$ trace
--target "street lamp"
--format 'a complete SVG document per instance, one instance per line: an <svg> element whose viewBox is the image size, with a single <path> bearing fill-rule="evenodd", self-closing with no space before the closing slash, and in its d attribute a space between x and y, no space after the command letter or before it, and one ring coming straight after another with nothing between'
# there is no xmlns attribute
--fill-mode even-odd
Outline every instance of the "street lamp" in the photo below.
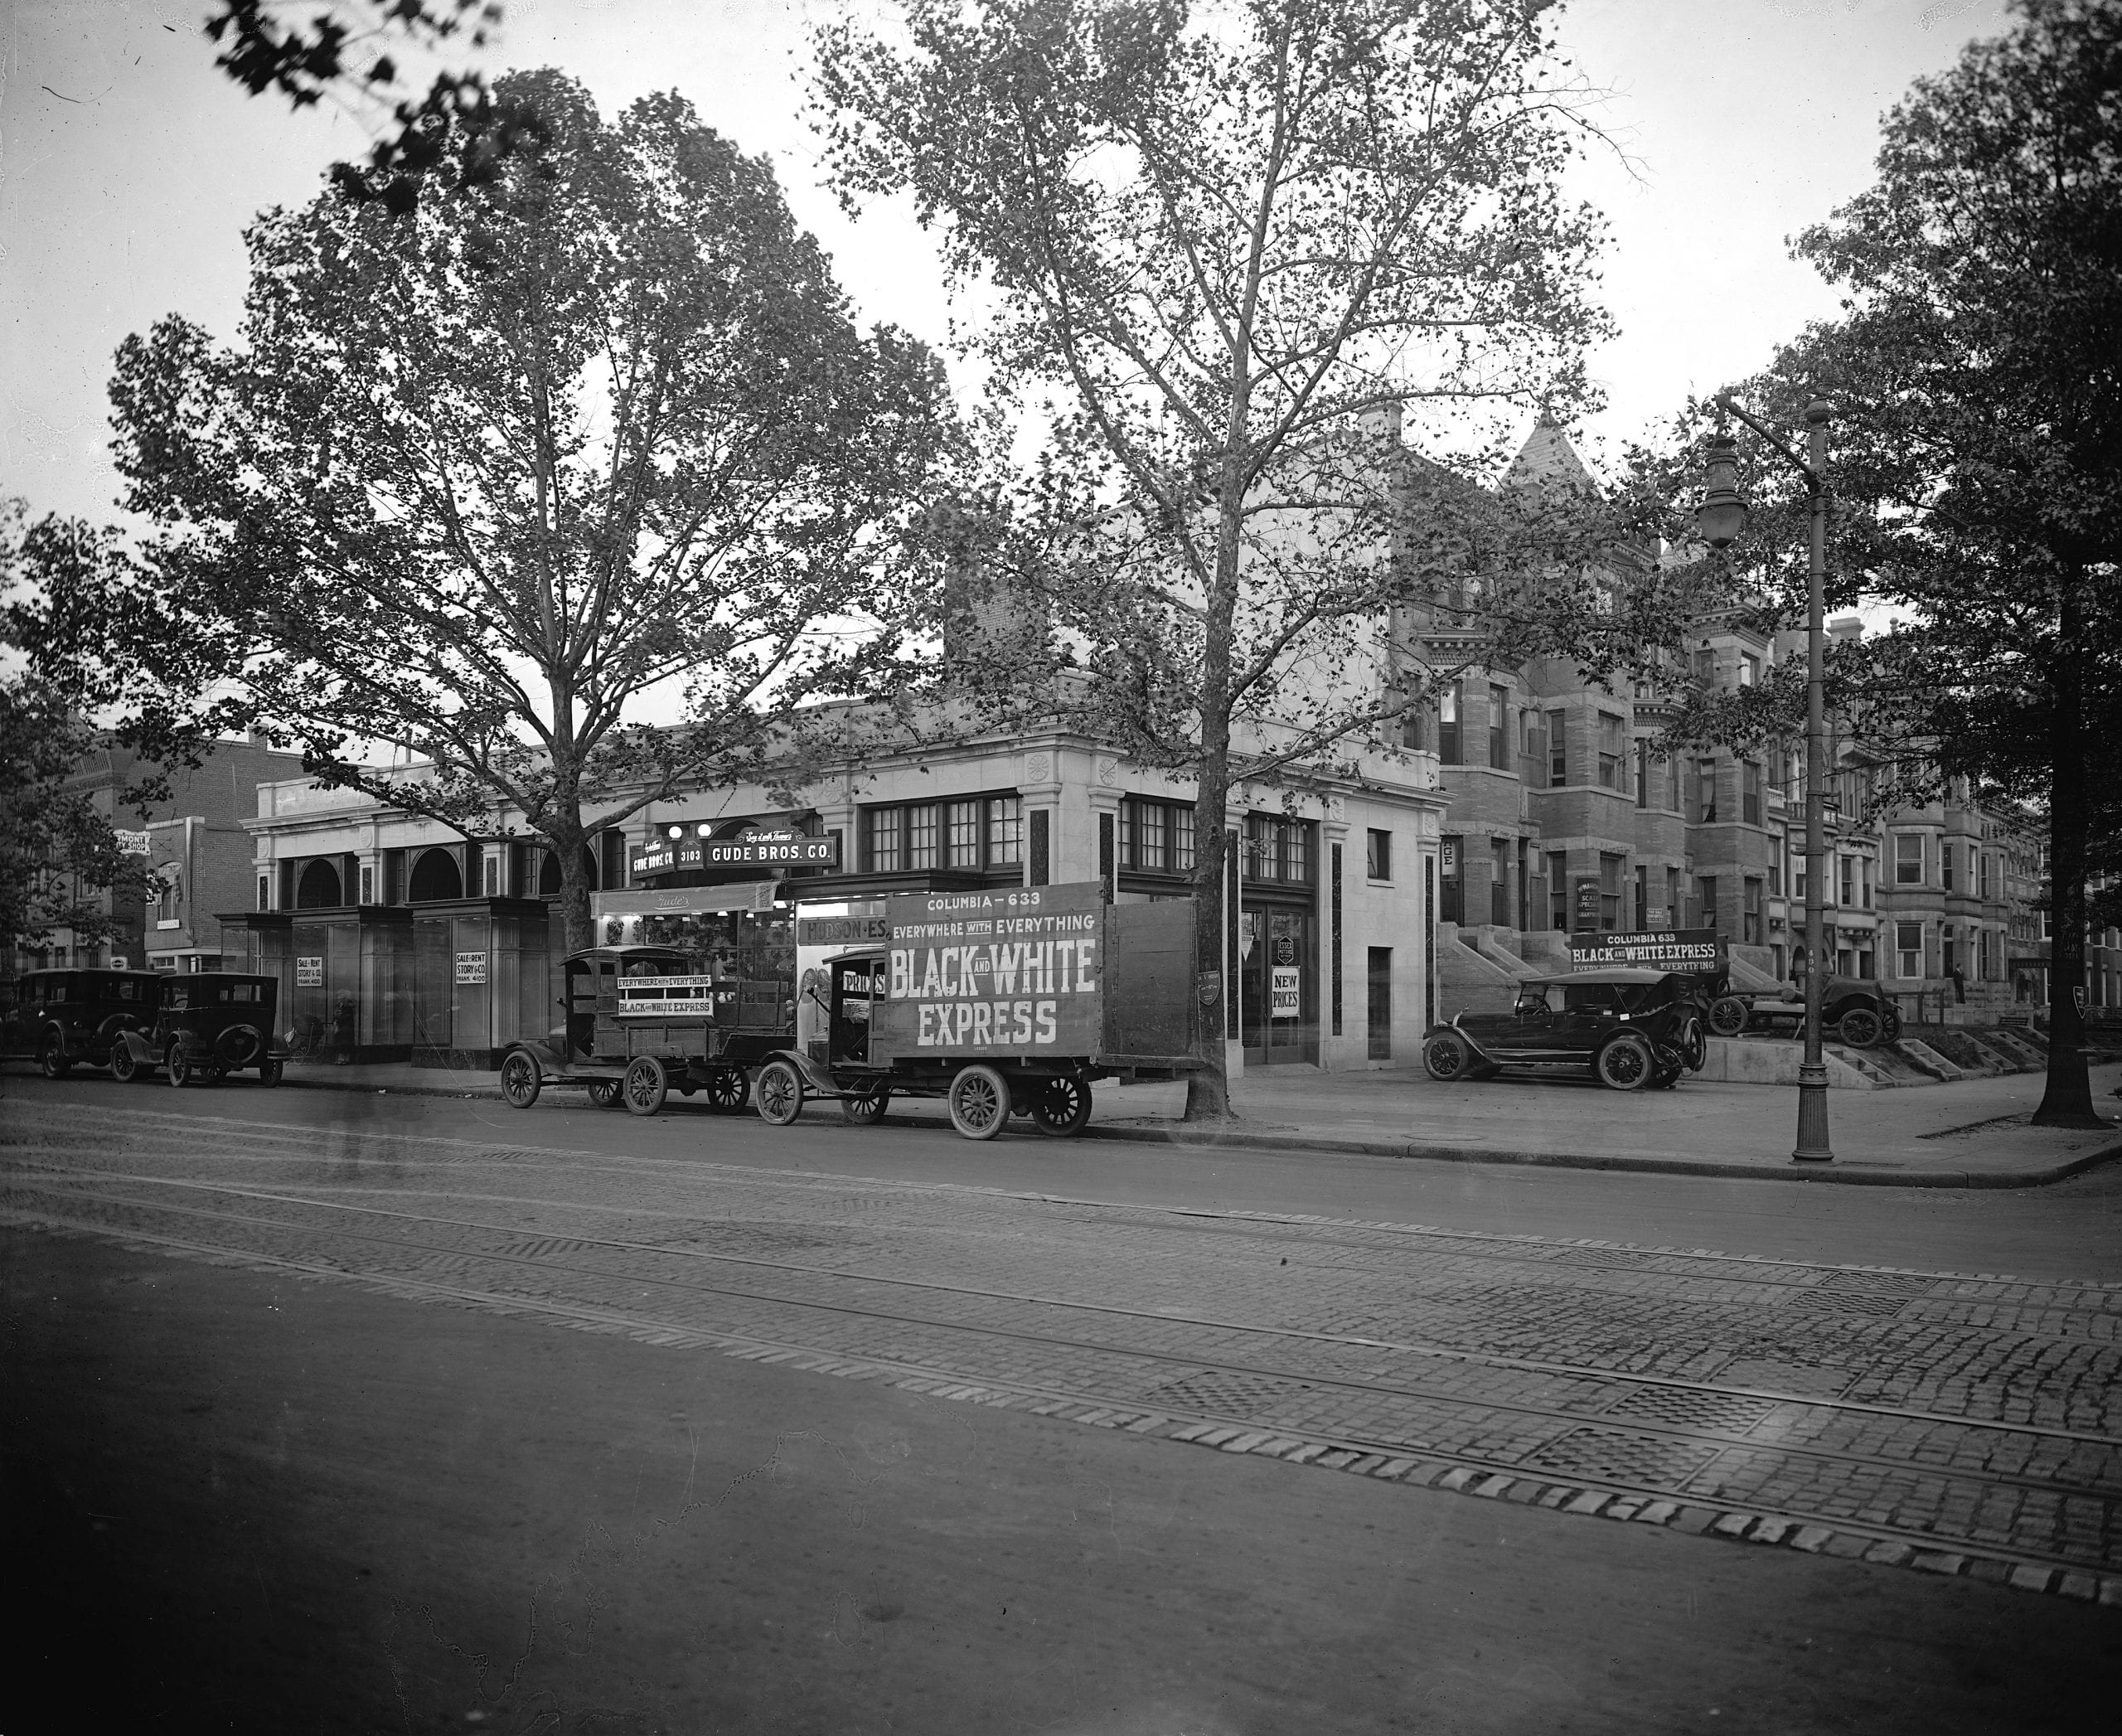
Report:
<svg viewBox="0 0 2122 1736"><path fill-rule="evenodd" d="M1717 406L1754 429L1771 451L1805 478L1810 505L1807 722L1805 954L1804 1049L1800 1074L1798 1127L1794 1162L1831 1162L1825 1069L1822 1046L1822 1012L1826 982L1824 969L1824 803L1826 777L1824 738L1824 597L1825 555L1827 429L1833 410L1824 399L1814 398L1804 412L1809 432L1808 458L1801 459L1726 392L1717 395ZM1697 514L1697 533L1713 549L1727 547L1745 527L1746 507L1735 487L1736 447L1732 437L1720 431L1708 444L1703 498Z"/></svg>

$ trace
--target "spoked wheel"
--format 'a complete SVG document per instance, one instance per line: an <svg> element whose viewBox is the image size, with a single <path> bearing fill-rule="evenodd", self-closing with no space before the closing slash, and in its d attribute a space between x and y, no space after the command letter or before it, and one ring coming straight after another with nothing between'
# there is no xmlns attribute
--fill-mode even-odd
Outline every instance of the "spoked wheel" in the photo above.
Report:
<svg viewBox="0 0 2122 1736"><path fill-rule="evenodd" d="M639 1056L630 1064L623 1079L623 1091L627 1111L640 1117L656 1114L667 1097L667 1074L661 1061L652 1056Z"/></svg>
<svg viewBox="0 0 2122 1736"><path fill-rule="evenodd" d="M860 1125L870 1125L880 1120L888 1108L891 1094L889 1088L879 1087L861 1094L844 1096L840 1099L842 1113L847 1121Z"/></svg>
<svg viewBox="0 0 2122 1736"><path fill-rule="evenodd" d="M1670 1089L1675 1087L1682 1075L1684 1069L1676 1066L1660 1069L1650 1081L1650 1089Z"/></svg>
<svg viewBox="0 0 2122 1736"><path fill-rule="evenodd" d="M283 1074L283 1062L280 1058L269 1057L259 1063L259 1072L261 1084L267 1087L276 1087L281 1083Z"/></svg>
<svg viewBox="0 0 2122 1736"><path fill-rule="evenodd" d="M501 1069L500 1084L504 1099L512 1107L523 1110L535 1103L541 1090L541 1069L535 1057L520 1050L506 1055ZM268 1063L269 1066L277 1069L278 1063Z"/></svg>
<svg viewBox="0 0 2122 1736"><path fill-rule="evenodd" d="M41 1070L46 1078L54 1079L63 1078L70 1071L73 1063L64 1050L61 1040L56 1031L47 1035L40 1047L38 1056Z"/></svg>
<svg viewBox="0 0 2122 1736"><path fill-rule="evenodd" d="M772 1125L784 1127L795 1121L802 1106L804 1093L802 1083L794 1067L786 1061L777 1060L768 1064L757 1076L756 1093L760 1116Z"/></svg>
<svg viewBox="0 0 2122 1736"><path fill-rule="evenodd" d="M1881 1041L1891 1045L1898 1040L1902 1034L1902 1019L1897 1007L1888 1005L1882 1009L1881 1016L1882 1022Z"/></svg>
<svg viewBox="0 0 2122 1736"><path fill-rule="evenodd" d="M991 1140L1002 1131L1010 1114L1010 1092L1006 1081L995 1068L977 1063L962 1069L955 1077L949 1088L947 1102L952 1124L962 1136L972 1140Z"/></svg>
<svg viewBox="0 0 2122 1736"><path fill-rule="evenodd" d="M1877 1013L1868 1008L1853 1007L1843 1013L1838 1025L1839 1040L1848 1045L1858 1048L1869 1048L1878 1041L1882 1031L1882 1022Z"/></svg>
<svg viewBox="0 0 2122 1736"><path fill-rule="evenodd" d="M1630 1032L1615 1037L1599 1053L1594 1065L1599 1079L1609 1087L1621 1090L1636 1090L1651 1084L1655 1070L1655 1060L1649 1046L1641 1038Z"/></svg>
<svg viewBox="0 0 2122 1736"><path fill-rule="evenodd" d="M122 1038L114 1041L110 1052L109 1068L113 1079L121 1083L133 1083L140 1076L141 1066L128 1045Z"/></svg>
<svg viewBox="0 0 2122 1736"><path fill-rule="evenodd" d="M1092 1106L1091 1088L1083 1081L1070 1078L1054 1078L1037 1086L1030 1104L1030 1118L1040 1132L1054 1137L1070 1137L1080 1132L1090 1119Z"/></svg>
<svg viewBox="0 0 2122 1736"><path fill-rule="evenodd" d="M587 1087L588 1099L594 1108L607 1108L617 1106L621 1099L622 1081L597 1079L589 1082Z"/></svg>
<svg viewBox="0 0 2122 1736"><path fill-rule="evenodd" d="M167 1057L166 1069L168 1082L172 1087L182 1088L196 1075L196 1070L180 1045L172 1043Z"/></svg>
<svg viewBox="0 0 2122 1736"><path fill-rule="evenodd" d="M1674 1039L1674 1045L1679 1050L1684 1065L1688 1071L1700 1072L1707 1062L1707 1039L1702 1024L1691 1016L1683 1019Z"/></svg>
<svg viewBox="0 0 2122 1736"><path fill-rule="evenodd" d="M1470 1045L1456 1031L1443 1031L1430 1037L1424 1044L1422 1053L1425 1069L1432 1079L1446 1082L1456 1080L1468 1074L1473 1060Z"/></svg>
<svg viewBox="0 0 2122 1736"><path fill-rule="evenodd" d="M1713 1001L1708 1011L1708 1021L1710 1030L1721 1037L1734 1037L1744 1031L1749 1016L1747 1002L1735 996L1722 996Z"/></svg>
<svg viewBox="0 0 2122 1736"><path fill-rule="evenodd" d="M726 1068L717 1071L708 1081L705 1089L710 1107L719 1113L733 1113L740 1112L746 1107L750 1093L745 1073L740 1069Z"/></svg>

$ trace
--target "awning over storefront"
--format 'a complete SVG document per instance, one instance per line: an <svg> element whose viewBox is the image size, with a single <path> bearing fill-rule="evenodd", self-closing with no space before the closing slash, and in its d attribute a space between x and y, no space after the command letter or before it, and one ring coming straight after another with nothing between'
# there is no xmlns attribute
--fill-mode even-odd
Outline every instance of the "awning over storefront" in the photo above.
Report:
<svg viewBox="0 0 2122 1736"><path fill-rule="evenodd" d="M777 895L789 883L776 880L666 890L632 889L591 893L592 916L599 919L610 916L669 915L731 911L763 911L776 908Z"/></svg>

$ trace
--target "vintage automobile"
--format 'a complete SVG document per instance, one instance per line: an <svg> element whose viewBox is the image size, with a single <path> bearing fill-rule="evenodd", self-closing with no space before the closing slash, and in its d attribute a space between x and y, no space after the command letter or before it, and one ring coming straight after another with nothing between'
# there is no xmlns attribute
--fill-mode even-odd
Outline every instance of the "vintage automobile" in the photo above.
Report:
<svg viewBox="0 0 2122 1736"><path fill-rule="evenodd" d="M1902 1018L1892 1001L1881 993L1876 982L1865 979L1830 976L1826 984L1822 1011L1822 1030L1835 1040L1858 1049L1897 1041L1901 1033ZM1803 1023L1805 1011L1803 981L1794 981L1785 990L1768 993L1724 991L1711 1000L1706 1016L1710 1030L1719 1036L1733 1037L1748 1030L1777 1030Z"/></svg>
<svg viewBox="0 0 2122 1736"><path fill-rule="evenodd" d="M704 1090L710 1107L726 1113L741 1111L750 1096L749 1069L789 1042L793 1031L794 1008L783 982L729 980L690 971L686 953L671 948L638 945L595 947L572 954L564 962L564 1020L543 1040L518 1041L502 1056L499 1079L505 1100L518 1108L530 1108L545 1085L583 1086L598 1108L621 1103L632 1114L654 1115L673 1089L686 1097Z"/></svg>
<svg viewBox="0 0 2122 1736"><path fill-rule="evenodd" d="M34 1055L46 1078L61 1078L76 1064L111 1065L117 1033L151 1022L162 973L123 969L42 969L27 973L13 985L14 996L0 1030L0 1045L9 1055Z"/></svg>
<svg viewBox="0 0 2122 1736"><path fill-rule="evenodd" d="M231 1074L255 1068L262 1084L279 1084L288 1052L275 1032L278 982L274 977L224 972L191 973L160 973L151 1025L120 1032L111 1047L109 1063L114 1077L127 1083L162 1073L172 1086L217 1083Z"/></svg>
<svg viewBox="0 0 2122 1736"><path fill-rule="evenodd" d="M1699 1071L1706 1058L1706 1043L1696 982L1690 974L1618 965L1524 981L1510 1013L1461 1016L1430 1030L1422 1045L1425 1068L1436 1080L1489 1079L1504 1069L1587 1070L1606 1086L1623 1090L1671 1088L1686 1071Z"/></svg>

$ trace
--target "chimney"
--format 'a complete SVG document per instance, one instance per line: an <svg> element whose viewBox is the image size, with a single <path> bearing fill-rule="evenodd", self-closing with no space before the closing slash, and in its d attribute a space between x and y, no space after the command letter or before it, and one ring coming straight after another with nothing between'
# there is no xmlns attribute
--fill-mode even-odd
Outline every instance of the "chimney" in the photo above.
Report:
<svg viewBox="0 0 2122 1736"><path fill-rule="evenodd" d="M1359 425L1364 433L1373 437L1384 437L1398 446L1403 442L1403 405L1398 400L1370 406L1359 414Z"/></svg>
<svg viewBox="0 0 2122 1736"><path fill-rule="evenodd" d="M1861 638L1864 628L1859 617L1852 615L1836 618L1826 623L1826 631L1836 642L1853 642Z"/></svg>

